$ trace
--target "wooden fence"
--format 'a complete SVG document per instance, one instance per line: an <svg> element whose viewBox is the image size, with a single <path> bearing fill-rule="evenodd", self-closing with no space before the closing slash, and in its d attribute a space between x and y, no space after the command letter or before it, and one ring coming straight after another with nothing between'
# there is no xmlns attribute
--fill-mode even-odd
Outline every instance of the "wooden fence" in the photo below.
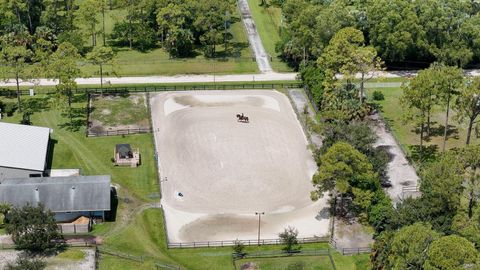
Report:
<svg viewBox="0 0 480 270"><path fill-rule="evenodd" d="M330 239L330 245L336 250L343 255L353 255L358 254L369 253L372 251L371 247L349 247L347 248L339 246L334 239Z"/></svg>
<svg viewBox="0 0 480 270"><path fill-rule="evenodd" d="M153 92L176 91L205 90L230 90L253 89L266 89L289 88L302 88L303 84L299 82L285 83L253 83L227 83L203 84L201 83L197 84L179 85L171 84L147 86L137 86L133 85L129 86L121 87L110 86L102 88L96 87L77 88L72 92L76 93L107 94L112 94L136 92ZM0 88L0 96L7 96L12 97L16 96L16 90L5 88ZM38 88L34 90L36 94L53 94L57 92L54 88ZM30 95L29 90L24 89L20 90L20 95Z"/></svg>
<svg viewBox="0 0 480 270"><path fill-rule="evenodd" d="M115 130L95 131L87 130L87 136L90 137L111 136L127 135L138 134L151 133L151 129L149 128L131 128L129 129L119 129Z"/></svg>
<svg viewBox="0 0 480 270"><path fill-rule="evenodd" d="M257 239L253 240L235 240L215 241L193 242L184 242L174 243L168 242L168 248L194 248L215 247L222 247L233 246L237 243L241 243L246 246L259 245L276 245L283 244L281 239ZM306 243L310 243L329 242L330 238L328 237L309 237L307 238L297 238L298 242L302 244Z"/></svg>

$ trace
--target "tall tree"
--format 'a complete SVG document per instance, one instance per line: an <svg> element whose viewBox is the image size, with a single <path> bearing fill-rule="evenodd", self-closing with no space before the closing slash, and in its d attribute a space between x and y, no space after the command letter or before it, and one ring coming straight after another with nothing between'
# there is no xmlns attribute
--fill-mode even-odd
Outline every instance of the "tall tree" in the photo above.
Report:
<svg viewBox="0 0 480 270"><path fill-rule="evenodd" d="M78 24L83 26L84 31L90 35L92 42L92 46L96 46L97 42L96 39L98 31L97 26L99 22L97 15L102 11L102 7L101 2L104 1L92 0L85 0L80 2L78 9L76 12L76 17Z"/></svg>
<svg viewBox="0 0 480 270"><path fill-rule="evenodd" d="M475 206L476 207L480 198L480 145L473 145L460 150L457 155L458 160L462 163L464 169L463 173L464 179L463 186L465 190L465 195L468 201L467 213L469 218L472 218Z"/></svg>
<svg viewBox="0 0 480 270"><path fill-rule="evenodd" d="M426 251L431 243L440 237L440 234L431 229L431 225L422 223L416 223L412 225L404 227L396 232L392 240L390 252L385 269L399 270L408 269L423 269L424 264L427 259L427 253Z"/></svg>
<svg viewBox="0 0 480 270"><path fill-rule="evenodd" d="M73 91L76 87L75 79L80 76L80 70L77 63L80 57L76 48L71 43L65 42L58 46L57 50L52 54L48 73L50 78L58 79L57 89L60 95L62 95L67 98L68 106L70 109L71 107Z"/></svg>
<svg viewBox="0 0 480 270"><path fill-rule="evenodd" d="M102 92L101 94L103 95L103 69L104 65L107 65L112 63L114 57L114 53L112 49L112 48L109 47L97 46L90 52L86 55L86 59L92 63L93 64L99 66L100 81Z"/></svg>
<svg viewBox="0 0 480 270"><path fill-rule="evenodd" d="M28 69L29 67L28 63L32 56L32 52L23 45L11 46L13 45L3 45L2 48L0 58L0 63L8 69L3 69L2 76L7 82L13 76L15 80L16 84L16 92L19 111L22 111L21 100L20 85L20 81L28 81L32 76Z"/></svg>
<svg viewBox="0 0 480 270"><path fill-rule="evenodd" d="M446 143L448 136L448 129L450 110L451 104L455 99L464 83L463 71L459 68L440 65L433 65L433 69L435 69L437 74L435 78L435 85L438 90L438 94L440 98L444 103L446 107L445 125L444 132L444 136L442 150L445 151L446 147Z"/></svg>
<svg viewBox="0 0 480 270"><path fill-rule="evenodd" d="M370 206L373 196L373 192L379 188L379 183L376 175L373 170L372 164L368 160L366 156L361 153L352 146L344 142L338 142L331 146L323 156L321 157L319 171L313 176L312 181L316 190L311 193L311 198L315 200L322 196L326 192L331 192L335 200L338 194L344 198L351 198L353 209L360 213L364 212Z"/></svg>
<svg viewBox="0 0 480 270"><path fill-rule="evenodd" d="M427 258L424 263L423 269L428 270L453 270L476 269L480 269L480 258L479 254L472 243L466 239L462 237L454 235L448 235L440 238L432 242L428 249Z"/></svg>
<svg viewBox="0 0 480 270"><path fill-rule="evenodd" d="M431 112L436 101L436 89L434 86L435 74L432 70L428 69L419 72L417 76L411 80L409 84L405 84L402 86L403 90L403 94L400 101L401 105L405 108L405 120L409 121L414 120L420 127L420 157L422 160L423 150L423 145L425 130L426 128L429 135L430 125L430 118Z"/></svg>
<svg viewBox="0 0 480 270"><path fill-rule="evenodd" d="M474 125L477 123L477 119L480 114L480 77L476 77L474 78L470 78L467 86L462 89L459 93L458 97L455 104L456 118L462 122L468 120L467 129L466 146L470 144L472 130Z"/></svg>
<svg viewBox="0 0 480 270"><path fill-rule="evenodd" d="M436 161L426 165L420 172L420 191L422 195L421 199L423 204L428 210L428 221L433 225L435 229L448 233L450 232L452 219L456 212L461 206L461 200L464 190L464 166L454 153L447 152L440 156Z"/></svg>
<svg viewBox="0 0 480 270"><path fill-rule="evenodd" d="M6 228L7 233L11 234L13 241L19 249L24 249L35 252L41 252L56 246L56 244L51 240L56 240L63 237L57 232L57 225L53 213L44 209L41 205L37 206L27 205L21 208L17 207L13 208L9 213L9 219Z"/></svg>

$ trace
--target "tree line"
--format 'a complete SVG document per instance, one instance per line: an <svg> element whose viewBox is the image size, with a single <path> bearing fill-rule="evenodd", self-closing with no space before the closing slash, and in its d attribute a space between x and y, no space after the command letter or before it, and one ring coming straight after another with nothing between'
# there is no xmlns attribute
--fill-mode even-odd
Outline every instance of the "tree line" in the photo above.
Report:
<svg viewBox="0 0 480 270"><path fill-rule="evenodd" d="M297 67L302 63L317 60L328 45L333 36L345 27L353 27L361 31L365 37L365 42L377 50L379 55L387 64L408 61L429 63L437 61L449 65L454 65L462 67L470 63L480 63L480 4L476 1L452 0L430 0L420 1L398 0L341 0L325 1L303 0L271 0L269 4L278 5L282 10L284 24L280 29L281 40L276 47L278 53L282 56L284 60Z"/></svg>
<svg viewBox="0 0 480 270"><path fill-rule="evenodd" d="M365 82L372 78L372 74L383 69L384 64L377 52L376 48L367 42L364 32L350 26L339 29L329 40L318 57L301 66L300 75L306 88L312 95L314 102L318 105L321 123L319 129L323 139L323 146L314 152L319 169L312 179L315 190L310 196L315 200L328 194L335 215L340 218L353 218L359 222L373 226L375 242L371 258L374 269L479 269L480 257L478 250L480 246L480 180L479 145L470 145L472 129L477 123L480 112L480 79L466 77L459 66L436 62L405 84L399 104L406 109L405 119L420 127L420 134L422 142L430 135L431 114L434 108L442 107L445 113L443 152L437 156L417 160L419 179L419 196L406 198L395 204L383 191L391 185L386 170L391 155L384 149L373 146L377 139L371 128L368 116L379 109L367 101L364 89ZM445 146L449 135L449 126L452 117L468 126L466 147L447 151Z"/></svg>

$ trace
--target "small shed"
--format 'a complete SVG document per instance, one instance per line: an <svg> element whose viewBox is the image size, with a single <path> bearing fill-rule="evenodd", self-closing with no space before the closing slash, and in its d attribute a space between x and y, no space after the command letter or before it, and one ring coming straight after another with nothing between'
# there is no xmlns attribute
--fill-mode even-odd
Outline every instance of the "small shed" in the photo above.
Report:
<svg viewBox="0 0 480 270"><path fill-rule="evenodd" d="M130 145L131 144L118 144L115 146L114 153L114 162L116 166L125 166L136 167L141 164L140 163L140 156L139 149L132 149Z"/></svg>

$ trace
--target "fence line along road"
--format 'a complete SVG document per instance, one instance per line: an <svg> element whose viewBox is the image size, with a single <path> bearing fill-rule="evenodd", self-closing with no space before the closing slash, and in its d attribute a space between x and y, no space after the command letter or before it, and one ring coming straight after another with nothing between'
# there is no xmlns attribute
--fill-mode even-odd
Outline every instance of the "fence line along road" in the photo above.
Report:
<svg viewBox="0 0 480 270"><path fill-rule="evenodd" d="M290 83L255 83L233 84L227 84L223 83L215 84L180 85L145 86L112 87L99 88L95 87L87 88L79 88L75 89L74 93L107 94L125 93L136 92L152 92L175 91L221 90L260 89L294 88L301 88L303 84L296 82ZM0 89L0 96L16 97L16 90L9 89ZM52 89L36 89L35 94L52 94L56 93L56 90ZM30 90L20 90L20 95L30 95Z"/></svg>
<svg viewBox="0 0 480 270"><path fill-rule="evenodd" d="M122 84L120 85L131 84L168 84L191 83L208 83L217 82L222 83L245 82L278 81L295 81L297 77L297 73L284 73L271 72L267 73L247 74L216 75L218 74L200 75L186 75L164 76L127 77L104 77L103 80L104 84L109 85ZM48 79L40 78L34 80L34 82L29 81L21 82L20 86L54 86L58 84L58 81ZM75 80L78 85L100 85L100 78L78 78ZM0 86L5 87L15 87L16 83L15 79L10 79L5 82L0 82Z"/></svg>

